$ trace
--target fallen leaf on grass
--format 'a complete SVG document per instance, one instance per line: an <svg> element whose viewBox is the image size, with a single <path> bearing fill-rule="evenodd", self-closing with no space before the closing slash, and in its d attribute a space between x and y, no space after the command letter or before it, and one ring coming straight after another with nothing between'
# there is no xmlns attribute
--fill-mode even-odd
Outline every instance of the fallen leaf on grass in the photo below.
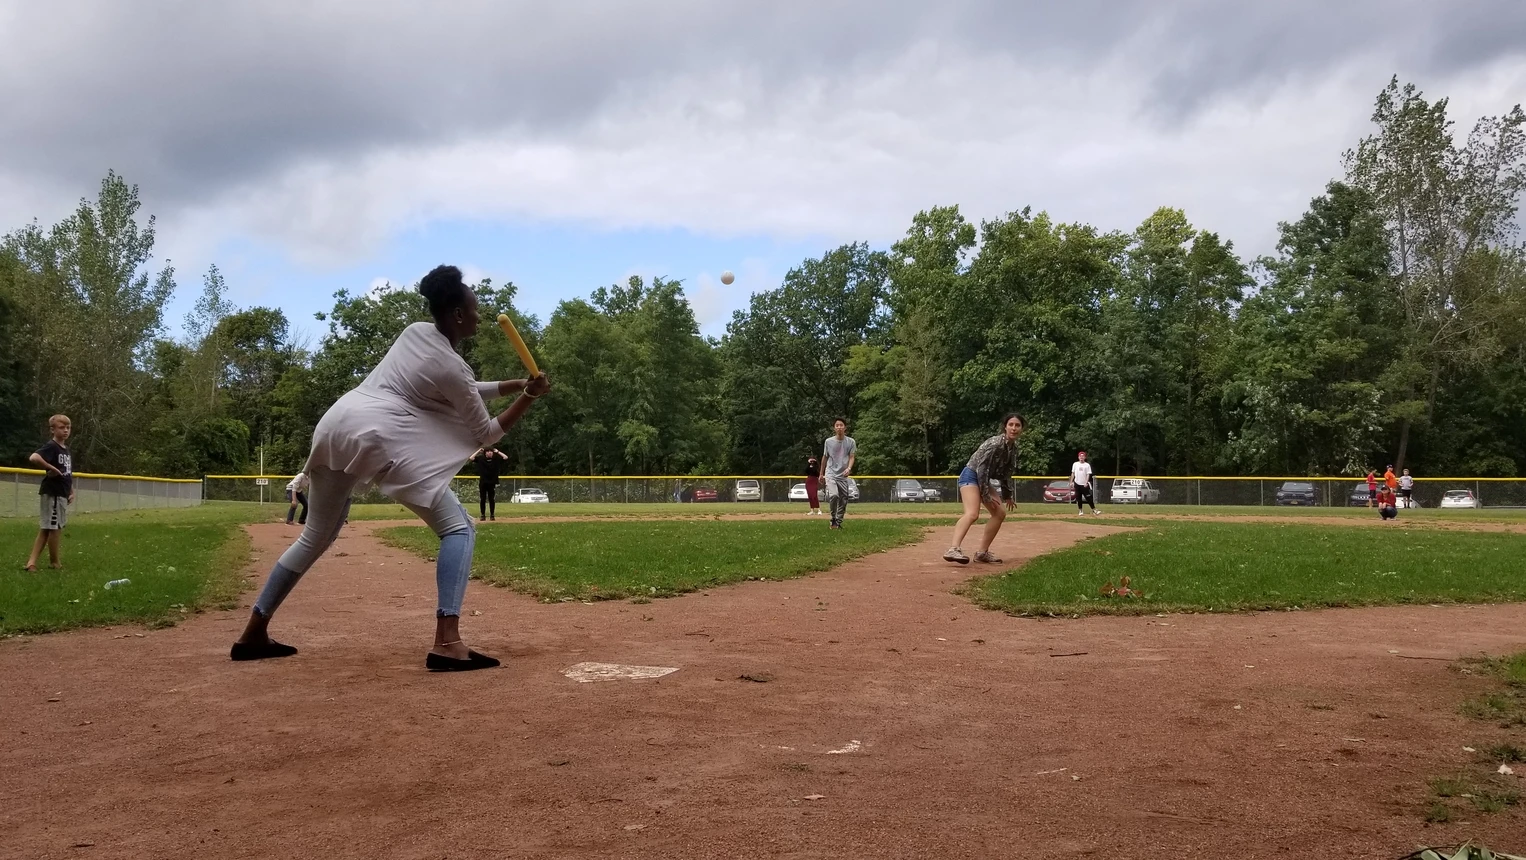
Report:
<svg viewBox="0 0 1526 860"><path fill-rule="evenodd" d="M1497 773L1504 775L1514 775L1514 771L1508 764L1501 764L1498 769Z"/></svg>

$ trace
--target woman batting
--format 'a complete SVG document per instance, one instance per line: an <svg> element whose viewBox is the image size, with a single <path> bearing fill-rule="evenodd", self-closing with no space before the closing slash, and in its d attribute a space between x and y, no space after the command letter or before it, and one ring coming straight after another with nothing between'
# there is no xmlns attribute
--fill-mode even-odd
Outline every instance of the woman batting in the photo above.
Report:
<svg viewBox="0 0 1526 860"><path fill-rule="evenodd" d="M316 427L306 471L310 481L310 515L300 536L275 565L230 656L236 661L283 657L296 653L297 648L271 640L266 630L276 610L301 577L334 541L348 516L352 492L358 487L371 484L418 515L442 540L436 562L438 601L434 645L425 658L430 671L475 670L499 665L499 661L467 648L459 632L459 617L471 566L475 536L475 525L449 486L457 469L477 448L495 443L550 386L543 373L529 380L479 383L455 347L478 331L478 301L455 266L439 266L426 275L417 287L427 300L433 321L410 324L364 381L330 407ZM493 419L487 411L484 399L502 396L523 390L508 409Z"/></svg>
<svg viewBox="0 0 1526 860"><path fill-rule="evenodd" d="M978 518L983 503L991 515L981 535L980 548L975 554L975 560L985 563L999 563L1001 559L992 554L989 549L1004 520L1005 514L990 485L993 479L999 481L1002 500L1007 511L1015 509L1011 477L1017 465L1016 440L1024 430L1025 421L1021 415L1012 412L1003 419L1002 432L989 438L977 448L958 478L958 488L964 511L955 528L953 545L943 556L944 560L966 565L970 560L962 550L961 545L968 531Z"/></svg>

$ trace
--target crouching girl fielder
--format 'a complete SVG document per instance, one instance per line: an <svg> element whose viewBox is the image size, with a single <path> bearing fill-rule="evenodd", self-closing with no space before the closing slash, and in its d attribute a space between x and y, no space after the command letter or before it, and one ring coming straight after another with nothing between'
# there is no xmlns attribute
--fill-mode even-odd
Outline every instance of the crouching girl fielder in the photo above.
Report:
<svg viewBox="0 0 1526 860"><path fill-rule="evenodd" d="M266 630L272 617L293 586L334 541L347 518L354 488L371 484L418 515L442 539L436 562L438 595L437 624L433 647L426 656L426 667L432 671L472 670L500 665L499 661L467 648L457 628L473 555L476 528L449 485L458 467L478 448L496 442L550 386L543 373L530 380L479 383L455 347L476 333L479 325L478 302L455 266L440 266L425 276L417 288L427 298L434 321L410 324L360 386L341 397L317 423L306 471L310 481L310 514L299 539L279 558L254 606L246 628L231 650L232 660L252 660L295 655L297 648L271 640ZM495 419L488 414L484 399L523 390L524 394Z"/></svg>
<svg viewBox="0 0 1526 860"><path fill-rule="evenodd" d="M1002 498L1008 511L1015 509L1011 476L1016 468L1017 459L1015 443L1026 425L1023 416L1013 413L1003 419L1002 432L988 439L977 448L958 478L958 488L964 511L956 526L953 545L943 556L946 561L967 564L970 559L962 552L961 543L978 516L982 502L991 514L984 529L975 560L986 563L999 563L1001 559L993 555L989 549L1004 520L1005 514L990 486L992 478L1000 481Z"/></svg>

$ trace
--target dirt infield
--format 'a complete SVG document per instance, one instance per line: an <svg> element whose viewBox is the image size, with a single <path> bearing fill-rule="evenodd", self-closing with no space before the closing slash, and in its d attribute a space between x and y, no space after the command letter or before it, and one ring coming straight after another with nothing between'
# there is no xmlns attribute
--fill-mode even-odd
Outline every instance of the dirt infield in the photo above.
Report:
<svg viewBox="0 0 1526 860"><path fill-rule="evenodd" d="M1476 836L1504 850L1526 850L1526 809L1430 828L1422 823L1427 778L1454 774L1482 729L1456 714L1480 683L1431 660L1526 646L1526 605L1034 621L978 610L950 590L972 572L936 560L944 535L804 579L741 584L654 603L545 604L473 582L463 626L472 645L507 659L505 669L439 677L421 669L433 624L433 566L370 537L377 523L356 523L291 596L273 631L303 651L291 660L233 665L226 656L244 612L205 614L171 630L87 630L1 642L0 856L34 858L430 858L573 857L755 858L1224 857L1384 857ZM1011 523L995 548L1013 562L1111 529L1092 521ZM676 669L661 679L575 682L561 673L586 660ZM253 526L258 576L295 533L279 525Z"/></svg>

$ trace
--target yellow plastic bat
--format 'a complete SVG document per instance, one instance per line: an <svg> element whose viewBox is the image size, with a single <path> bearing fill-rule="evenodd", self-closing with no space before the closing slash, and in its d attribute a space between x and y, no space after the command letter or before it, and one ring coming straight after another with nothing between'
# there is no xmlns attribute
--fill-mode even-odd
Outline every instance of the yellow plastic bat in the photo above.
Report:
<svg viewBox="0 0 1526 860"><path fill-rule="evenodd" d="M528 372L529 378L533 378L541 373L533 357L508 315L500 313L497 317L497 324L511 342L521 359Z"/></svg>

